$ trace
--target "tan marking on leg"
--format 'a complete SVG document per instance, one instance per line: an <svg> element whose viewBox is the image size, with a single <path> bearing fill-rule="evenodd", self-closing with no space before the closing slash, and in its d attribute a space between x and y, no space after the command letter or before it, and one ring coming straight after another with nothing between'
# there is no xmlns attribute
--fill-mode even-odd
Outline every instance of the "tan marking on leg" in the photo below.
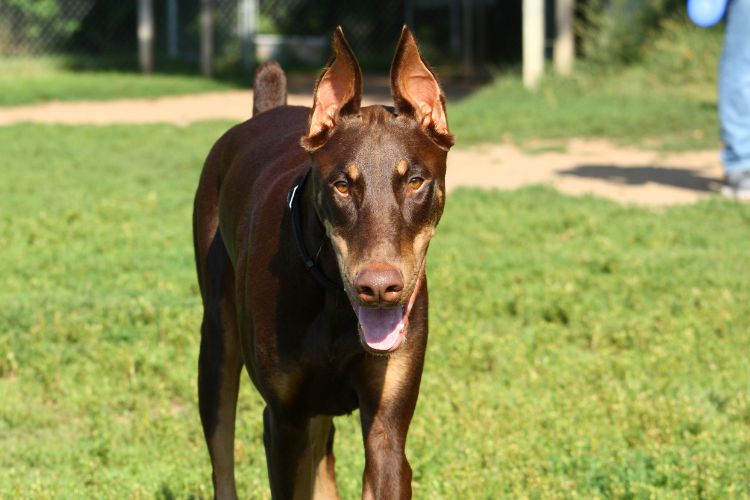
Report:
<svg viewBox="0 0 750 500"><path fill-rule="evenodd" d="M318 417L311 420L310 425L310 448L312 452L313 482L312 490L313 492L313 498L323 500L340 498L338 492L335 478L333 453L328 454L327 449L328 438L332 429L332 417Z"/></svg>
<svg viewBox="0 0 750 500"><path fill-rule="evenodd" d="M217 498L236 499L233 452L234 440L234 429L230 429L228 425L221 425L221 422L217 427L211 439L211 447L214 454L214 466L215 488ZM219 423L229 417L222 409L219 413Z"/></svg>
<svg viewBox="0 0 750 500"><path fill-rule="evenodd" d="M406 380L409 376L409 372L408 367L410 366L409 357L401 353L397 353L389 356L383 379L380 401L380 405L388 404L390 401L398 397Z"/></svg>
<svg viewBox="0 0 750 500"><path fill-rule="evenodd" d="M294 479L293 498L295 500L309 500L312 495L314 480L314 473L312 465L312 459L309 447L299 458L299 462L297 463L296 472Z"/></svg>
<svg viewBox="0 0 750 500"><path fill-rule="evenodd" d="M217 424L210 440L210 450L213 460L216 496L220 498L235 499L236 495L234 468L234 447L236 408L237 395L239 384L239 374L231 373L225 373L222 379L223 383L220 388L219 407L217 414ZM236 371L240 362L240 349L234 317L234 308L224 300L221 305L221 311L224 333L226 337L223 370L229 370Z"/></svg>
<svg viewBox="0 0 750 500"><path fill-rule="evenodd" d="M299 370L280 373L271 380L268 381L273 387L276 397L283 403L289 403L296 397L302 375Z"/></svg>

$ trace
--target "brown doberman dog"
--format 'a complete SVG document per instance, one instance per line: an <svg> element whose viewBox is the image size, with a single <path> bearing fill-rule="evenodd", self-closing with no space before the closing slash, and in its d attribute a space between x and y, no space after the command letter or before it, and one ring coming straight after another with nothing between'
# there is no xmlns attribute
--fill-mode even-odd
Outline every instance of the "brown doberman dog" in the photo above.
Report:
<svg viewBox="0 0 750 500"><path fill-rule="evenodd" d="M333 417L359 409L366 455L362 497L391 499L411 497L411 470L404 453L407 433L416 404L427 342L427 284L425 274L425 254L444 208L446 157L454 137L449 133L442 92L409 30L404 26L391 69L391 86L395 107L361 106L361 76L359 66L339 27L333 37L334 56L316 83L312 109L286 105L285 75L275 62L261 66L256 75L254 117L224 134L209 153L200 180L194 207L194 237L198 278L204 306L198 380L200 414L213 469L213 480L216 498L235 498L233 443L239 379L243 363L266 404L263 415L265 452L273 498L338 498L334 474Z"/></svg>

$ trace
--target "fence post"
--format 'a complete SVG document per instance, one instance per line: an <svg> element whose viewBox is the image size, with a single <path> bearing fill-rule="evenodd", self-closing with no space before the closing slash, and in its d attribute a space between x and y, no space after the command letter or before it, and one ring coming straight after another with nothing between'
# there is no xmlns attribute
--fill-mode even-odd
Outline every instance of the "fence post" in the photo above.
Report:
<svg viewBox="0 0 750 500"><path fill-rule="evenodd" d="M574 14L575 0L556 0L556 29L553 56L556 71L561 74L566 75L572 71L572 67L575 55L574 28Z"/></svg>
<svg viewBox="0 0 750 500"><path fill-rule="evenodd" d="M544 11L544 0L523 0L522 22L523 30L523 79L524 85L528 88L536 88L544 72L544 48L545 34Z"/></svg>
<svg viewBox="0 0 750 500"><path fill-rule="evenodd" d="M463 0L462 25L462 49L463 69L466 74L473 74L474 68L474 54L473 50L474 46L474 33L473 17L474 15L473 0Z"/></svg>
<svg viewBox="0 0 750 500"><path fill-rule="evenodd" d="M246 69L252 67L255 61L254 44L254 37L257 32L258 18L258 0L238 0L238 34L241 41L241 45L243 64Z"/></svg>
<svg viewBox="0 0 750 500"><path fill-rule="evenodd" d="M149 74L153 72L154 62L154 49L153 45L154 32L153 9L153 4L152 0L139 0L138 5L138 20L137 35L139 47L139 60L141 71L145 74Z"/></svg>
<svg viewBox="0 0 750 500"><path fill-rule="evenodd" d="M167 20L167 52L170 58L177 58L179 54L178 27L179 23L178 2L177 0L167 0L166 12Z"/></svg>
<svg viewBox="0 0 750 500"><path fill-rule="evenodd" d="M450 45L452 54L456 56L459 55L461 46L461 0L452 0L450 4Z"/></svg>
<svg viewBox="0 0 750 500"><path fill-rule="evenodd" d="M404 0L404 23L408 26L410 30L414 30L414 0Z"/></svg>
<svg viewBox="0 0 750 500"><path fill-rule="evenodd" d="M214 5L213 0L201 0L201 70L203 75L209 78L213 76L214 54Z"/></svg>

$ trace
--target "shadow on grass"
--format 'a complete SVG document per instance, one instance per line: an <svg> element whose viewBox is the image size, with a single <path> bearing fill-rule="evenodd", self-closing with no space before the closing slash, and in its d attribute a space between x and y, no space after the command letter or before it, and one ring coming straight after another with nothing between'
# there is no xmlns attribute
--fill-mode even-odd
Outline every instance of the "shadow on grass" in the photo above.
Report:
<svg viewBox="0 0 750 500"><path fill-rule="evenodd" d="M615 184L634 185L642 185L653 183L665 185L693 191L706 192L712 192L717 191L721 181L715 178L702 176L692 169L672 167L595 165L580 165L573 168L559 171L559 175L587 178L598 178Z"/></svg>
<svg viewBox="0 0 750 500"><path fill-rule="evenodd" d="M186 496L177 495L167 483L162 483L159 489L154 496L155 499L160 500L175 500L179 498L184 498L188 500L197 500L202 497L195 494L190 494Z"/></svg>

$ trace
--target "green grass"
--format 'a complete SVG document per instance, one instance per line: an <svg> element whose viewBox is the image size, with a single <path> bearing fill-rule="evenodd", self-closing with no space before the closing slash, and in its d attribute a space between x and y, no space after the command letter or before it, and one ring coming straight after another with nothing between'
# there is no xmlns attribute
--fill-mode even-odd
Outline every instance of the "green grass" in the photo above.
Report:
<svg viewBox="0 0 750 500"><path fill-rule="evenodd" d="M407 444L417 498L683 497L738 498L750 496L750 370L747 360L750 332L750 207L716 199L695 205L656 211L622 206L600 199L567 197L545 188L534 187L515 192L460 191L451 195L430 256L431 336L421 395ZM210 469L199 426L195 388L200 308L194 273L190 227L192 197L206 150L226 124L204 123L182 128L163 126L64 127L23 125L0 128L0 157L7 159L0 173L0 395L0 498L177 498L210 496ZM245 376L241 393L236 451L240 496L268 497L261 434L261 402ZM337 419L337 472L344 499L358 496L363 458L357 415Z"/></svg>
<svg viewBox="0 0 750 500"><path fill-rule="evenodd" d="M158 74L143 76L138 73L112 70L86 70L74 71L67 69L61 60L47 58L37 59L27 59L0 59L0 106L7 106L38 103L53 100L71 101L78 100L107 100L119 98L152 97L231 89L237 87L229 83L206 79L196 75Z"/></svg>
<svg viewBox="0 0 750 500"><path fill-rule="evenodd" d="M616 75L601 76L594 79L606 87L599 87L592 83L553 77L546 78L537 92L530 92L524 88L515 75L501 76L491 85L449 108L450 126L457 138L459 148L479 143L506 142L524 143L538 139L564 140L574 137L608 138L620 143L665 150L716 149L719 145L717 110L714 99L704 99L670 94L665 91L650 92L636 83L634 88L612 89L605 86L617 79Z"/></svg>

